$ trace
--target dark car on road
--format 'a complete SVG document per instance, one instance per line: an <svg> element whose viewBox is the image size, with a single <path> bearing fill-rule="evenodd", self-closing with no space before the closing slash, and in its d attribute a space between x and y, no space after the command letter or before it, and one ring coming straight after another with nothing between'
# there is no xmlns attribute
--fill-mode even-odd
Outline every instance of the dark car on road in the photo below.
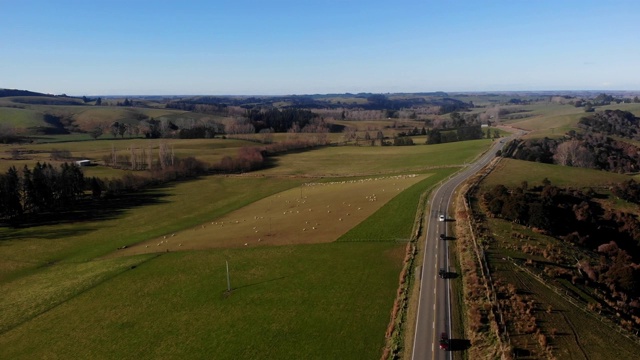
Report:
<svg viewBox="0 0 640 360"><path fill-rule="evenodd" d="M440 234L439 237L441 240L445 240L446 238L445 234Z"/></svg>
<svg viewBox="0 0 640 360"><path fill-rule="evenodd" d="M448 350L449 348L449 340L448 336L446 332L442 332L441 335L440 339L439 344L440 349L444 350Z"/></svg>
<svg viewBox="0 0 640 360"><path fill-rule="evenodd" d="M445 278L447 277L447 273L445 269L440 269L438 274L440 278Z"/></svg>

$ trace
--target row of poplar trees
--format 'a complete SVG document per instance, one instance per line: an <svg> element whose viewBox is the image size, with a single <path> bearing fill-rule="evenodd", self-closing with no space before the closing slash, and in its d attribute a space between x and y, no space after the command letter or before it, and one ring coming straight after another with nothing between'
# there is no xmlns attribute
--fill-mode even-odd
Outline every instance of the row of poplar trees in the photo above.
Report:
<svg viewBox="0 0 640 360"><path fill-rule="evenodd" d="M76 164L62 163L58 169L50 164L38 162L31 170L26 164L21 172L14 167L10 167L4 174L0 174L0 218L11 219L27 214L39 214L70 209L82 197L85 187L85 179L82 171Z"/></svg>

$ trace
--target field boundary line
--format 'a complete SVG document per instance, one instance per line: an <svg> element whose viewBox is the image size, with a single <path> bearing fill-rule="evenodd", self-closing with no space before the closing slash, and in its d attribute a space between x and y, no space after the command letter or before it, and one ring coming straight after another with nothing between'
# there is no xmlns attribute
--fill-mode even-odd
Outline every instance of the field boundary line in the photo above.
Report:
<svg viewBox="0 0 640 360"><path fill-rule="evenodd" d="M111 276L109 276L100 281L93 284L79 291L72 294L65 299L53 304L49 307L39 312L32 315L20 322L5 329L0 331L0 335L7 333L44 314L58 307L91 290L119 276L124 273L133 269L152 260L156 259L165 253L160 253L129 267L127 267L118 272L115 273ZM89 262L94 260L90 260Z"/></svg>

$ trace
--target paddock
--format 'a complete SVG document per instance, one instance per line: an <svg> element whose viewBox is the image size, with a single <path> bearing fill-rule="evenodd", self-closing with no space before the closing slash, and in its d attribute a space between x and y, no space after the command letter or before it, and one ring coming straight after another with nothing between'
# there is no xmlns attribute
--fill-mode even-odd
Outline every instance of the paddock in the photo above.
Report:
<svg viewBox="0 0 640 360"><path fill-rule="evenodd" d="M129 255L158 252L215 248L244 247L321 243L334 241L350 229L370 216L392 198L410 186L428 177L428 175L398 175L330 182L310 182L298 187L265 198L224 216L174 234L169 234L134 245L117 252L117 255Z"/></svg>

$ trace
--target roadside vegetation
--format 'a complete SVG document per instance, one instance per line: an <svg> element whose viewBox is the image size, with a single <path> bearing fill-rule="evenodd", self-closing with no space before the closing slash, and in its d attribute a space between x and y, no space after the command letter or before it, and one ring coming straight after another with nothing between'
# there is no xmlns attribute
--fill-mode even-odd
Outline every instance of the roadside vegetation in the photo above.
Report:
<svg viewBox="0 0 640 360"><path fill-rule="evenodd" d="M637 272L637 208L628 204L636 199L635 168L638 164L634 141L637 119L632 112L610 109L615 105L601 104L605 109L573 116L562 137L540 137L541 132L548 136L551 124L537 123L538 128L529 125L534 119L510 122L511 126L533 130L526 138L507 145L500 160L490 174L471 190L470 219L472 234L462 236L475 239L479 251L464 257L470 243L462 240L457 247L462 269L472 268L468 262L475 257L484 275L475 283L479 290L469 292L471 285L465 285L466 328L479 337L478 345L491 343L495 338L501 346L489 346L477 356L491 356L497 348L505 358L564 358L578 354L585 358L602 359L633 357L640 347L637 335L640 328L636 304L640 299L636 292ZM471 275L462 283L470 284Z"/></svg>

